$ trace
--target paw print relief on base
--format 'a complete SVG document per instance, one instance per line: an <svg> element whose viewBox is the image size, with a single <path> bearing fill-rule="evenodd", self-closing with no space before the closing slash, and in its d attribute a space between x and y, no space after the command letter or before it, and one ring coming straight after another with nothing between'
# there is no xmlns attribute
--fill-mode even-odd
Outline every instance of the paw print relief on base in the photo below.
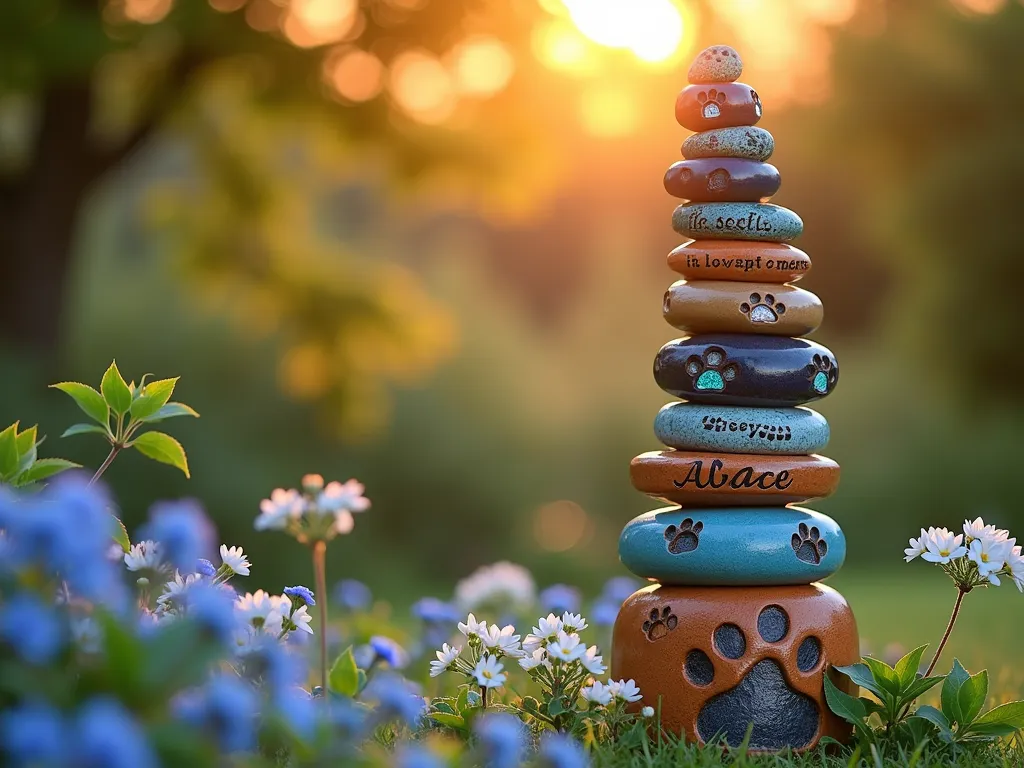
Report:
<svg viewBox="0 0 1024 768"><path fill-rule="evenodd" d="M647 618L641 626L642 631L648 640L653 641L664 637L678 626L678 619L672 612L670 606L665 606L662 610L652 609Z"/></svg>
<svg viewBox="0 0 1024 768"><path fill-rule="evenodd" d="M692 518L686 518L679 525L671 524L666 527L664 534L667 544L668 551L673 554L680 554L696 550L699 545L699 536L704 527L702 522L698 521L695 523Z"/></svg>
<svg viewBox="0 0 1024 768"><path fill-rule="evenodd" d="M770 324L777 323L781 315L785 314L786 308L782 302L776 302L775 296L769 293L762 296L756 292L750 294L748 302L743 302L739 308L741 313L747 316L752 324Z"/></svg>
<svg viewBox="0 0 1024 768"><path fill-rule="evenodd" d="M797 558L805 562L818 565L826 555L828 551L827 542L823 539L817 526L810 526L800 522L797 533L792 534L791 545Z"/></svg>

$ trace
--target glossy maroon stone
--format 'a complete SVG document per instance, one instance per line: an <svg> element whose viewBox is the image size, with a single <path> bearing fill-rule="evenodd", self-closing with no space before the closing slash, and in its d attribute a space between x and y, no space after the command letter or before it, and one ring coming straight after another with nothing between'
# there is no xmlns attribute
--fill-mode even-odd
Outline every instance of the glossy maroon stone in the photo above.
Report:
<svg viewBox="0 0 1024 768"><path fill-rule="evenodd" d="M665 190L675 197L698 202L755 202L767 200L778 191L781 181L779 171L771 164L736 158L703 158L676 162L667 171L664 180Z"/></svg>
<svg viewBox="0 0 1024 768"><path fill-rule="evenodd" d="M712 85L688 85L678 95L675 107L676 120L685 128L699 132L719 128L735 126L748 126L756 124L762 116L762 104L755 90L746 84L737 82Z"/></svg>

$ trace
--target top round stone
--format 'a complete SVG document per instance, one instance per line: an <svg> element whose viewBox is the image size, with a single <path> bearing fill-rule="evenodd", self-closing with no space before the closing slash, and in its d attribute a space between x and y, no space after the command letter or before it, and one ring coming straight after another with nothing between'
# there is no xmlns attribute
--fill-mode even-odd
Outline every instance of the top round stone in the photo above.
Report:
<svg viewBox="0 0 1024 768"><path fill-rule="evenodd" d="M728 46L719 45L706 48L695 59L688 72L688 81L693 84L727 83L738 80L742 73L742 62L736 50Z"/></svg>

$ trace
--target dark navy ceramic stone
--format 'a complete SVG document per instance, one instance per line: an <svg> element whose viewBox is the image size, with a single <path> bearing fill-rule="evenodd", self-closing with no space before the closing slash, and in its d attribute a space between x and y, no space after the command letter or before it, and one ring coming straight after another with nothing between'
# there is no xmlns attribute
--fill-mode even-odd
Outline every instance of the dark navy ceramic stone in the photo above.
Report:
<svg viewBox="0 0 1024 768"><path fill-rule="evenodd" d="M808 340L764 335L732 334L701 334L672 341L661 348L654 362L654 377L660 388L673 395L697 403L762 407L778 407L797 406L831 394L838 380L838 366L834 356L826 347Z"/></svg>
<svg viewBox="0 0 1024 768"><path fill-rule="evenodd" d="M746 159L718 157L687 160L676 162L667 171L664 179L665 191L678 198L693 201L720 202L755 202L767 200L778 191L781 183L780 174L776 167L770 164Z"/></svg>
<svg viewBox="0 0 1024 768"><path fill-rule="evenodd" d="M640 515L626 524L620 536L619 555L623 564L637 576L672 585L713 585L736 586L807 584L825 579L842 567L846 552L845 538L837 523L825 515L799 507L723 508L703 509L669 507Z"/></svg>
<svg viewBox="0 0 1024 768"><path fill-rule="evenodd" d="M674 402L663 407L655 417L654 431L658 439L667 446L682 450L732 453L797 455L817 453L827 446L830 433L829 425L823 416L810 408L759 408Z"/></svg>

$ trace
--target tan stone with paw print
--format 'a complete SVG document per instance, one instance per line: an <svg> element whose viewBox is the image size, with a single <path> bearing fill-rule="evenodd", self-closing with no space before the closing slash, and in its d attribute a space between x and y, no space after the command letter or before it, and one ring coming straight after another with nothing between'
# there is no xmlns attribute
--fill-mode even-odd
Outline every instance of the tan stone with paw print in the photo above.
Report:
<svg viewBox="0 0 1024 768"><path fill-rule="evenodd" d="M729 281L681 281L671 284L664 297L663 314L667 322L676 328L691 333L721 332L726 333L750 333L796 337L813 332L823 321L823 308L820 299L813 293L793 286Z"/></svg>

